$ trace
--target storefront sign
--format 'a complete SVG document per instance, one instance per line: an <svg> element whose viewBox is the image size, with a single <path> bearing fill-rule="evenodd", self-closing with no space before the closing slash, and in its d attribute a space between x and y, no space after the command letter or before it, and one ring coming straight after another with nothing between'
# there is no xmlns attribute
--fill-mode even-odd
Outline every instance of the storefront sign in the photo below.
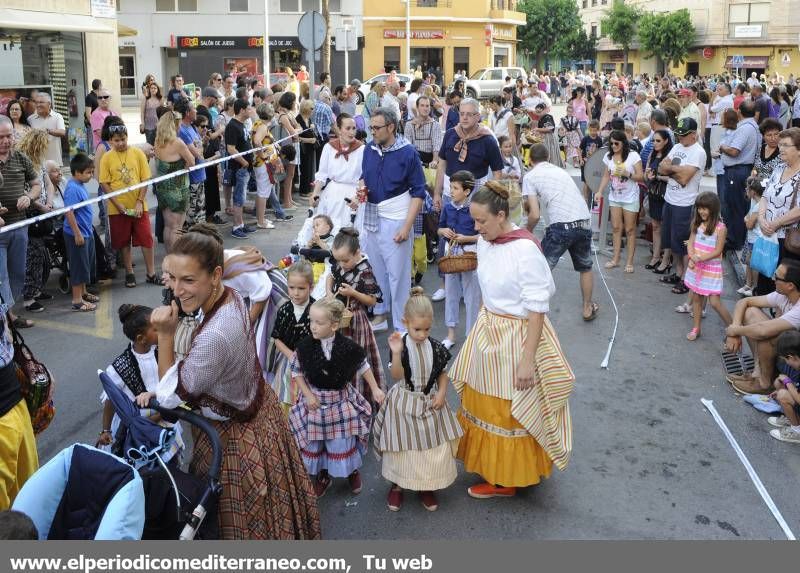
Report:
<svg viewBox="0 0 800 573"><path fill-rule="evenodd" d="M493 33L494 38L501 39L514 40L514 31L509 28L494 28Z"/></svg>
<svg viewBox="0 0 800 573"><path fill-rule="evenodd" d="M709 60L713 58L714 54L714 49L710 47L705 47L702 51L701 53L703 58L707 60Z"/></svg>
<svg viewBox="0 0 800 573"><path fill-rule="evenodd" d="M762 25L758 24L759 25L740 25L734 26L734 38L760 38L762 35Z"/></svg>
<svg viewBox="0 0 800 573"><path fill-rule="evenodd" d="M91 0L91 16L98 18L116 18L116 9L115 0Z"/></svg>
<svg viewBox="0 0 800 573"><path fill-rule="evenodd" d="M490 46L492 45L493 37L493 28L492 24L487 24L485 27L485 36L484 41L486 46Z"/></svg>
<svg viewBox="0 0 800 573"><path fill-rule="evenodd" d="M443 30L410 30L411 39L444 39L445 35ZM384 29L383 35L384 39L405 39L405 30L393 29Z"/></svg>
<svg viewBox="0 0 800 573"><path fill-rule="evenodd" d="M177 36L177 48L182 49L198 49L221 48L263 48L264 44L264 40L263 36L243 37L210 37L188 36ZM274 39L270 39L270 45L273 45Z"/></svg>
<svg viewBox="0 0 800 573"><path fill-rule="evenodd" d="M767 68L768 64L769 56L728 56L725 63L725 67L732 68L753 68L758 69L763 68Z"/></svg>
<svg viewBox="0 0 800 573"><path fill-rule="evenodd" d="M612 62L624 62L624 53L622 52L611 52L609 56L609 60Z"/></svg>

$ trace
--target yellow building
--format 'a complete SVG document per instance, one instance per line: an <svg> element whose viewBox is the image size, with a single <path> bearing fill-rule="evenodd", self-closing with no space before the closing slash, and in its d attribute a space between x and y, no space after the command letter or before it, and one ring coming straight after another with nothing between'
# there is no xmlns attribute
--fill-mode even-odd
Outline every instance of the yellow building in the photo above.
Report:
<svg viewBox="0 0 800 573"><path fill-rule="evenodd" d="M364 0L363 24L365 43L363 54L363 71L367 78L391 68L406 73L420 65L422 70L439 67L443 72L445 82L450 82L457 70L466 70L469 75L483 67L515 65L517 60L517 26L525 24L525 14L516 10L516 0L410 0L410 7L400 0ZM406 54L406 27L407 15L410 22L410 61Z"/></svg>
<svg viewBox="0 0 800 573"><path fill-rule="evenodd" d="M751 1L743 0L625 0L629 3L649 12L666 12L685 8L689 11L695 30L695 46L688 55L685 63L669 70L676 75L706 75L737 71L741 74L778 74L787 77L791 73L797 76L800 72L800 52L797 47L800 33L800 20L796 15L800 5L798 0ZM613 0L577 0L580 14L588 33L601 34L601 22ZM599 37L596 69L622 71L624 58L622 50L606 37ZM656 60L643 58L635 41L629 54L629 73L656 73Z"/></svg>

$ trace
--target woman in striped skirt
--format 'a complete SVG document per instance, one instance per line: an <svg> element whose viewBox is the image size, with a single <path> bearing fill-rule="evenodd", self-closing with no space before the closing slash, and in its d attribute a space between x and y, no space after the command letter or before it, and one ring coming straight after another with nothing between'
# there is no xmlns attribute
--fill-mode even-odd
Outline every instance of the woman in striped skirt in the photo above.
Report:
<svg viewBox="0 0 800 573"><path fill-rule="evenodd" d="M421 287L414 287L405 306L403 322L409 332L405 336L395 332L388 340L392 353L391 376L398 381L389 391L386 399L376 417L373 429L373 440L376 451L382 458L382 475L392 483L387 500L388 509L398 512L403 502L403 489L419 490L422 505L431 512L439 508L434 491L446 488L453 483L457 474L454 456L460 438L464 432L446 402L448 376L445 369L451 355L442 343L429 337L433 321L433 309L430 299L424 295Z"/></svg>
<svg viewBox="0 0 800 573"><path fill-rule="evenodd" d="M572 389L574 376L562 352L554 331L546 315L555 288L546 260L529 232L515 227L508 218L509 206L507 188L495 181L490 181L472 196L470 211L480 236L477 244L478 264L477 272L484 304L476 322L448 374L463 401L459 419L464 431L457 453L467 471L480 474L484 482L469 488L468 493L475 499L515 495L517 488L536 484L551 473L553 463L562 471L568 463L572 442L570 417L567 399Z"/></svg>

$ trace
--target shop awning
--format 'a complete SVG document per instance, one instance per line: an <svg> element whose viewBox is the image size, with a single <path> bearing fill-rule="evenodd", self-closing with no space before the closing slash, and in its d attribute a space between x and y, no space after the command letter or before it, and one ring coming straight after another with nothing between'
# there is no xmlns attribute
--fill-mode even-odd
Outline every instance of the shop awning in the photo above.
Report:
<svg viewBox="0 0 800 573"><path fill-rule="evenodd" d="M113 23L87 15L83 15L59 13L52 13L28 10L10 9L0 9L0 28L7 28L29 30L46 30L70 32L115 33Z"/></svg>
<svg viewBox="0 0 800 573"><path fill-rule="evenodd" d="M735 56L728 56L725 62L725 67L730 68L767 68L769 56L744 56L743 59L738 59L734 61Z"/></svg>
<svg viewBox="0 0 800 573"><path fill-rule="evenodd" d="M138 32L137 30L122 24L118 23L117 27L118 37L128 37L137 36Z"/></svg>

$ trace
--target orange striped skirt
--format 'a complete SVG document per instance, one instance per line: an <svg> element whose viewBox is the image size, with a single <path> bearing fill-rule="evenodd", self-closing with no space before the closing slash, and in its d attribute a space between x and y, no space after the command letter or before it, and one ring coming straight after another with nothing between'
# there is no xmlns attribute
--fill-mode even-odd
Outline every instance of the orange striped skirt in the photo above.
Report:
<svg viewBox="0 0 800 573"><path fill-rule="evenodd" d="M449 372L452 382L462 398L463 411L458 415L466 434L459 447L459 458L467 461L471 455L470 449L480 447L495 450L497 458L496 464L505 464L503 450L507 451L511 464L540 459L543 454L561 470L567 468L572 448L572 431L568 400L574 384L574 375L564 355L549 319L545 317L541 336L535 356L535 386L523 391L514 391L514 383L527 333L527 319L498 315L490 312L484 307ZM538 450L529 456L513 461L514 447L508 447L508 440L514 440L526 434L532 438ZM546 465L535 462L527 478L516 475L515 484L493 481L503 485L519 485L520 480L531 479L530 483L537 483ZM480 440L469 439L479 430L497 437L480 446ZM500 399L496 404L487 404L492 399Z"/></svg>

